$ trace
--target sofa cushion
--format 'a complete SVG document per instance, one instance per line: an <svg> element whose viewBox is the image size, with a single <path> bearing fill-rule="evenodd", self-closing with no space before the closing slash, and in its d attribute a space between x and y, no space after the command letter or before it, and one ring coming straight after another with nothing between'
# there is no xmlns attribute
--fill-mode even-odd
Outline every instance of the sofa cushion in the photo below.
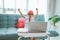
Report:
<svg viewBox="0 0 60 40"><path fill-rule="evenodd" d="M7 28L7 24L0 24L0 28Z"/></svg>
<svg viewBox="0 0 60 40"><path fill-rule="evenodd" d="M5 28L3 27L7 28L7 15L5 14L0 14L0 28Z"/></svg>
<svg viewBox="0 0 60 40"><path fill-rule="evenodd" d="M0 28L0 40L2 40L6 38L6 36L7 28Z"/></svg>
<svg viewBox="0 0 60 40"><path fill-rule="evenodd" d="M7 28L12 28L10 27L15 28L16 28L14 24L9 24L8 23Z"/></svg>
<svg viewBox="0 0 60 40"><path fill-rule="evenodd" d="M15 26L17 22L15 21L7 21L7 25L8 29L10 27L15 27Z"/></svg>
<svg viewBox="0 0 60 40"><path fill-rule="evenodd" d="M9 21L8 19L7 24L14 24L15 26L16 22L17 21Z"/></svg>
<svg viewBox="0 0 60 40"><path fill-rule="evenodd" d="M8 28L0 28L0 36L5 35L6 35L7 29Z"/></svg>
<svg viewBox="0 0 60 40"><path fill-rule="evenodd" d="M7 24L7 20L0 20L0 24Z"/></svg>
<svg viewBox="0 0 60 40"><path fill-rule="evenodd" d="M7 32L6 35L12 35L17 34L17 28L14 28L10 27L12 28L7 28Z"/></svg>
<svg viewBox="0 0 60 40"><path fill-rule="evenodd" d="M0 14L0 21L3 20L7 20L7 15L5 14Z"/></svg>
<svg viewBox="0 0 60 40"><path fill-rule="evenodd" d="M3 20L5 21L1 20L3 21L0 21L0 28L7 28L7 21Z"/></svg>
<svg viewBox="0 0 60 40"><path fill-rule="evenodd" d="M21 15L15 15L15 16L18 21L18 18L21 18Z"/></svg>
<svg viewBox="0 0 60 40"><path fill-rule="evenodd" d="M18 38L17 29L15 28L0 28L0 40L6 40L4 39L8 40L16 38L17 39Z"/></svg>
<svg viewBox="0 0 60 40"><path fill-rule="evenodd" d="M39 15L37 19L35 20L38 21L45 21L44 16L45 15Z"/></svg>
<svg viewBox="0 0 60 40"><path fill-rule="evenodd" d="M24 28L25 24L25 19L23 18L19 18L17 24L16 23L16 28Z"/></svg>
<svg viewBox="0 0 60 40"><path fill-rule="evenodd" d="M15 26L17 22L18 18L15 17L18 15L7 15L7 25L8 29L10 27L15 27Z"/></svg>
<svg viewBox="0 0 60 40"><path fill-rule="evenodd" d="M16 20L16 19L15 15L7 15L7 19L8 21L12 21Z"/></svg>

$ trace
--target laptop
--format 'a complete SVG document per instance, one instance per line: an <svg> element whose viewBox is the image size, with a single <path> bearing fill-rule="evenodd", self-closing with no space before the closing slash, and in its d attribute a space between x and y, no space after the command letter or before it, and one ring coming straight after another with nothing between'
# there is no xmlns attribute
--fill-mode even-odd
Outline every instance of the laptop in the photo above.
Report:
<svg viewBox="0 0 60 40"><path fill-rule="evenodd" d="M28 26L28 31L31 33L35 33L46 32L47 26L47 22L29 22L28 24L29 28Z"/></svg>

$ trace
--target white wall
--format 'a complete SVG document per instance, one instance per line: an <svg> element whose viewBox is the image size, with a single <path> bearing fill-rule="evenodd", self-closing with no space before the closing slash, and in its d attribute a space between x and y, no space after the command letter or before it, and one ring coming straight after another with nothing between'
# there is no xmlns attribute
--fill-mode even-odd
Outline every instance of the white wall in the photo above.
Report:
<svg viewBox="0 0 60 40"><path fill-rule="evenodd" d="M55 15L59 15L60 17L60 0L56 0L56 4ZM56 30L59 34L59 36L58 38L57 36L58 40L60 40L60 21L59 23L58 21Z"/></svg>
<svg viewBox="0 0 60 40"><path fill-rule="evenodd" d="M55 15L59 15L60 17L60 0L56 0L56 4ZM60 31L60 22L58 23L57 24L58 27L57 30L59 33L60 35L59 29Z"/></svg>
<svg viewBox="0 0 60 40"><path fill-rule="evenodd" d="M60 17L60 0L56 0L55 11L54 9L55 12L54 13L55 15L59 15ZM58 22L55 29L59 34L59 36L57 37L51 37L50 40L60 40L60 22ZM51 16L50 13L49 15ZM52 13L52 15L53 15L53 14ZM50 25L50 24L49 23L49 25Z"/></svg>
<svg viewBox="0 0 60 40"><path fill-rule="evenodd" d="M56 0L56 7L55 14L60 15L60 0Z"/></svg>

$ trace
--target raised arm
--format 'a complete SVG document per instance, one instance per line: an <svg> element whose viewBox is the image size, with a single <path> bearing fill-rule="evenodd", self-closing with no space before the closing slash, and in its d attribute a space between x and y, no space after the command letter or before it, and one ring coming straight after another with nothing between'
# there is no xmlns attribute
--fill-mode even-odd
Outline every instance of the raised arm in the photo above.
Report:
<svg viewBox="0 0 60 40"><path fill-rule="evenodd" d="M38 8L36 8L36 14L35 18L39 17L38 16Z"/></svg>
<svg viewBox="0 0 60 40"><path fill-rule="evenodd" d="M18 11L21 15L24 19L25 17L20 10L19 8Z"/></svg>

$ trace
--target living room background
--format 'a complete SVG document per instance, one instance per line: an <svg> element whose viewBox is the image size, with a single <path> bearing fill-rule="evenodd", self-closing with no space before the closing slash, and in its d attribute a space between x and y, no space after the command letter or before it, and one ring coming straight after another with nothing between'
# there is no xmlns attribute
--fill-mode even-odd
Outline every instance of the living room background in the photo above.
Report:
<svg viewBox="0 0 60 40"><path fill-rule="evenodd" d="M47 0L0 0L0 13L4 12L8 14L11 13L9 14L11 14L18 11L16 10L19 8L24 12L27 12L29 10L33 10L34 12L37 7L39 10L39 14L45 14L47 10ZM12 12L13 13L10 12L11 10ZM23 13L25 14L27 13ZM10 13L8 13L8 12L9 12ZM19 14L19 13L18 12L18 14Z"/></svg>
<svg viewBox="0 0 60 40"><path fill-rule="evenodd" d="M0 14L18 14L20 13L16 10L19 8L20 8L22 12L26 15L29 10L33 10L34 12L35 15L36 13L36 8L40 9L38 10L38 14L41 15L41 14L45 15L45 20L47 17L46 18L47 14L47 0L0 0Z"/></svg>

